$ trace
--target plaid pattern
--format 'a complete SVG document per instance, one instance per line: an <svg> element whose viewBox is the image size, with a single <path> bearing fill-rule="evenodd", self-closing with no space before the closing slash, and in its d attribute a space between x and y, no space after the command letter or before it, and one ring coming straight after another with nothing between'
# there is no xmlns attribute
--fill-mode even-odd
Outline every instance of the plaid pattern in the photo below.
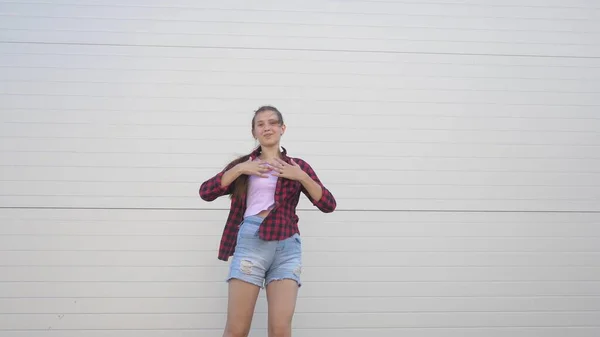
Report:
<svg viewBox="0 0 600 337"><path fill-rule="evenodd" d="M310 165L301 159L292 158L300 167L305 172L322 187L322 196L320 200L313 200L300 182L279 177L277 182L274 199L275 203L274 207L262 223L259 229L259 237L264 240L283 240L299 232L298 225L299 218L296 213L296 207L299 201L301 191L319 210L325 213L333 212L337 205L334 197L329 190L325 188ZM242 198L232 198L230 210L222 236L218 255L218 259L225 261L234 254L239 225L241 224L246 207L245 193ZM225 187L221 187L221 179L224 173L232 167L228 166L211 178L201 184L199 191L201 198L206 201L212 201L221 196L232 194L233 183ZM291 165L290 159L287 155L287 150L283 148L281 159ZM260 153L260 146L249 155L253 159L257 158Z"/></svg>

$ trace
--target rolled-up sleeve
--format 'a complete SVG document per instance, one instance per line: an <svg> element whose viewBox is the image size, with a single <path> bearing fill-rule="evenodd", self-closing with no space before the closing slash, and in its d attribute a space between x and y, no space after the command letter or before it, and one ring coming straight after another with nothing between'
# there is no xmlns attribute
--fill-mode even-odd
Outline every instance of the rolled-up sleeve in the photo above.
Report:
<svg viewBox="0 0 600 337"><path fill-rule="evenodd" d="M202 183L199 189L199 194L202 199L206 201L212 201L223 195L232 193L233 183L227 186L221 186L223 174L229 169L227 168L222 171L218 173L214 176Z"/></svg>
<svg viewBox="0 0 600 337"><path fill-rule="evenodd" d="M310 165L303 161L299 161L299 164L302 163L302 169L316 182L321 186L322 192L322 197L318 200L314 200L310 195L306 189L302 186L302 191L308 198L312 203L315 206L320 210L325 213L329 213L333 212L337 208L337 204L336 200L331 192L326 188Z"/></svg>

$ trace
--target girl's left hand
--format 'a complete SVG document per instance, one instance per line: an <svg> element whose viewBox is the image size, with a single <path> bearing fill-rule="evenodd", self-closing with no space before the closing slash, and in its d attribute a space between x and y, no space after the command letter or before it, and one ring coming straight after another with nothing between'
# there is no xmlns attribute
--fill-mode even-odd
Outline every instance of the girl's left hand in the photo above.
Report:
<svg viewBox="0 0 600 337"><path fill-rule="evenodd" d="M279 158L275 158L274 162L270 163L273 168L274 172L272 174L276 176L298 181L303 179L307 174L300 167L300 166L291 159L291 165Z"/></svg>

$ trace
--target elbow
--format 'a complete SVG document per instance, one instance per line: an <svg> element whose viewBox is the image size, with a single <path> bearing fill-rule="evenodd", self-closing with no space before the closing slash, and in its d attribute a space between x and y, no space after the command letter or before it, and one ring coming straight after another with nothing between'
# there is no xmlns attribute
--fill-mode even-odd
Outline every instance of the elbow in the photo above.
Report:
<svg viewBox="0 0 600 337"><path fill-rule="evenodd" d="M216 198L214 198L202 193L200 193L200 198L205 201L209 202L214 200Z"/></svg>
<svg viewBox="0 0 600 337"><path fill-rule="evenodd" d="M333 195L326 190L325 189L323 194L322 197L316 205L323 213L331 213L336 210L337 204L337 203Z"/></svg>
<svg viewBox="0 0 600 337"><path fill-rule="evenodd" d="M212 200L205 192L204 194L202 190L200 190L199 193L200 198L205 201L212 201Z"/></svg>
<svg viewBox="0 0 600 337"><path fill-rule="evenodd" d="M229 192L229 187L222 186L221 178L223 174L222 172L212 178L202 183L199 189L199 195L203 201L213 201L221 196Z"/></svg>
<svg viewBox="0 0 600 337"><path fill-rule="evenodd" d="M205 189L205 184L202 184L200 188L199 189L199 195L201 199L208 202L212 201L216 199L216 197L213 192L212 194L206 187Z"/></svg>
<svg viewBox="0 0 600 337"><path fill-rule="evenodd" d="M336 202L334 200L333 202L329 204L325 207L321 209L323 213L330 213L334 212L337 206Z"/></svg>

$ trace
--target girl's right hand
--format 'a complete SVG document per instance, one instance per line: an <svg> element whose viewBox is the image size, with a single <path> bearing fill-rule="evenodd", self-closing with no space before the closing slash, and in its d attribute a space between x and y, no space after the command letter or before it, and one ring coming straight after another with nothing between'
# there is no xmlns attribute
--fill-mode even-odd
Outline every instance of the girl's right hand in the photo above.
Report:
<svg viewBox="0 0 600 337"><path fill-rule="evenodd" d="M257 160L253 161L250 157L248 160L244 162L237 165L239 170L242 174L259 176L265 178L269 176L265 173L270 171L271 169L265 161L261 160Z"/></svg>

